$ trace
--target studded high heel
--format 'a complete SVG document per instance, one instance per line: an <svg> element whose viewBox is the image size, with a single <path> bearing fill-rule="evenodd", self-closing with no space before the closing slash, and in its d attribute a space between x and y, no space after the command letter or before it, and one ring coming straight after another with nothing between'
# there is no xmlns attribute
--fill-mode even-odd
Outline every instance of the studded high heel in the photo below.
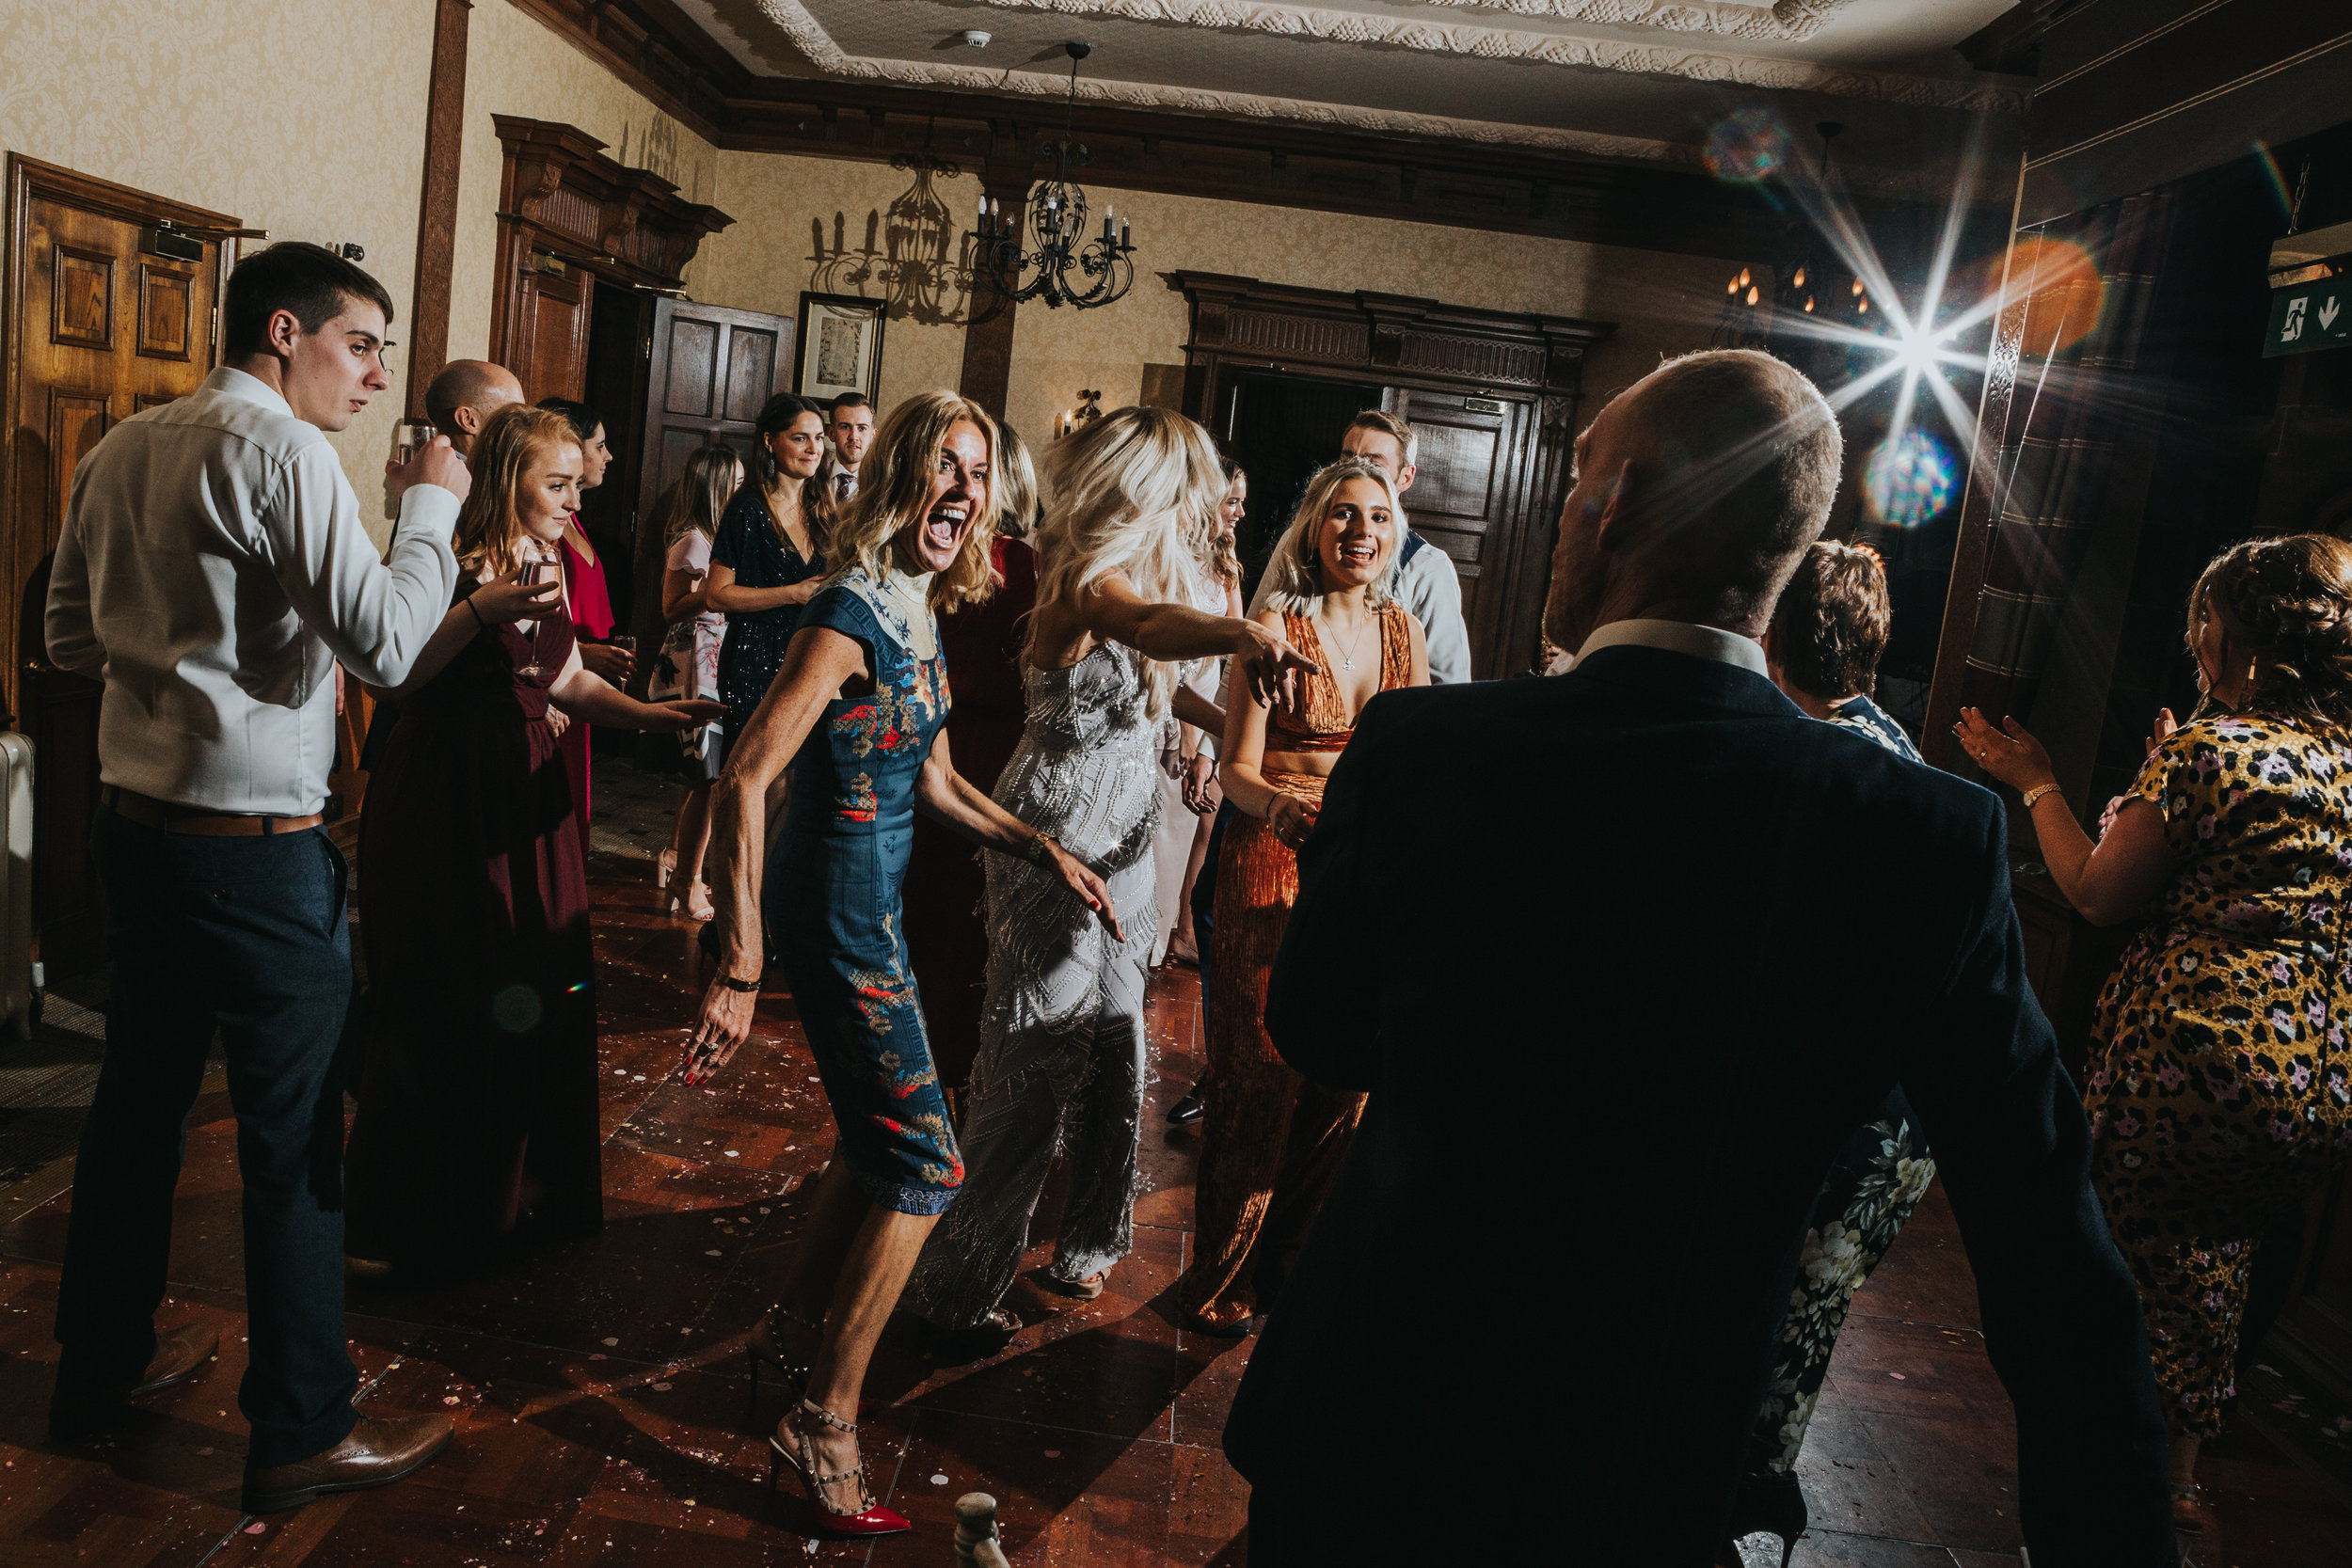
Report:
<svg viewBox="0 0 2352 1568"><path fill-rule="evenodd" d="M804 1399L810 1376L810 1367L789 1363L777 1340L775 1326L777 1322L821 1336L823 1326L778 1305L754 1327L747 1340L746 1349L749 1376L747 1413L755 1416L760 1394L761 1367L764 1363L774 1368L788 1393L796 1400Z"/></svg>
<svg viewBox="0 0 2352 1568"><path fill-rule="evenodd" d="M809 1424L811 1419L855 1437L858 1428L803 1398L787 1419L795 1438L789 1447L777 1435L770 1436L771 1492L779 1488L784 1467L788 1465L803 1482L803 1490L821 1528L834 1534L853 1537L875 1537L906 1532L912 1528L908 1519L875 1501L869 1489L866 1467L862 1459L855 1468L834 1474L818 1474ZM823 1488L851 1480L857 1481L859 1513L836 1513L828 1510Z"/></svg>

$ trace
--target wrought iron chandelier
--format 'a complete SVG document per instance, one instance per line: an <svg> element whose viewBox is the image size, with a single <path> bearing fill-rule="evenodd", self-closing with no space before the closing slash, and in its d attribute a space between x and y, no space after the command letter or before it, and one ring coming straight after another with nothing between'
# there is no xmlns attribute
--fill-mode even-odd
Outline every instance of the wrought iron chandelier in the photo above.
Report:
<svg viewBox="0 0 2352 1568"><path fill-rule="evenodd" d="M1063 46L1073 64L1063 137L1040 144L1039 153L1053 152L1057 163L1054 179L1030 188L1023 208L1008 220L995 201L983 198L973 239L973 281L1011 304L1040 299L1051 309L1067 304L1081 309L1110 304L1126 295L1134 281L1130 229L1105 205L1099 235L1089 237L1089 205L1084 191L1070 180L1071 165L1089 162L1089 150L1072 139L1078 63L1091 52L1090 44L1071 40Z"/></svg>

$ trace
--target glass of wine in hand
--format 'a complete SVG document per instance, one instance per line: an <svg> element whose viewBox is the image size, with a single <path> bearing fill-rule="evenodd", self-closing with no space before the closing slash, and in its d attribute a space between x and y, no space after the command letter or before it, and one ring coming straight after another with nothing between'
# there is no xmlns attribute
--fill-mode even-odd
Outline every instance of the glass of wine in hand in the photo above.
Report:
<svg viewBox="0 0 2352 1568"><path fill-rule="evenodd" d="M526 542L521 582L532 586L555 581L561 565L554 554L538 548L534 543ZM545 673L538 659L539 637L544 621L543 617L518 624L531 647L530 661L518 668L517 673L525 679L536 679Z"/></svg>

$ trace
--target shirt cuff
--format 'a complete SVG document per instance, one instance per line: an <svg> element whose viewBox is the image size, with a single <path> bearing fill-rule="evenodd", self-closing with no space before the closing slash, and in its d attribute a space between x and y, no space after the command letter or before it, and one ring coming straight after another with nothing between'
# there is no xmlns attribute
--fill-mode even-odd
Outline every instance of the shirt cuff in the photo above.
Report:
<svg viewBox="0 0 2352 1568"><path fill-rule="evenodd" d="M450 545L461 507L459 498L450 490L436 484L420 483L411 485L402 494L398 526L404 530L411 528L421 530L445 546Z"/></svg>

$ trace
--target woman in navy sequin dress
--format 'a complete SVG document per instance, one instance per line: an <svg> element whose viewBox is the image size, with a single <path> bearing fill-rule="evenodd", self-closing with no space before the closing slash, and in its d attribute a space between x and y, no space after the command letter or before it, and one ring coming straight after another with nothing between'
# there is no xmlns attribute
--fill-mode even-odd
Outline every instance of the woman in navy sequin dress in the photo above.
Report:
<svg viewBox="0 0 2352 1568"><path fill-rule="evenodd" d="M714 797L714 843L727 868L717 893L720 966L702 1005L689 1050L690 1082L715 1070L748 1035L759 987L762 913L772 931L839 1132L776 1310L753 1332L753 1368L771 1364L800 1399L771 1439L774 1464L800 1471L821 1522L834 1533L875 1536L907 1529L904 1518L874 1504L859 1462L854 1421L866 1364L927 1236L962 1181L961 1159L929 1050L920 1000L901 933L901 891L916 806L979 845L1050 865L1116 933L1119 923L1103 881L1047 835L1035 832L956 773L943 732L948 698L934 611L983 597L989 590L996 426L982 409L948 392L911 398L885 420L865 466L866 481L835 531L836 573L809 603L774 684L736 743ZM761 865L768 788L788 764L796 781L771 867Z"/></svg>

